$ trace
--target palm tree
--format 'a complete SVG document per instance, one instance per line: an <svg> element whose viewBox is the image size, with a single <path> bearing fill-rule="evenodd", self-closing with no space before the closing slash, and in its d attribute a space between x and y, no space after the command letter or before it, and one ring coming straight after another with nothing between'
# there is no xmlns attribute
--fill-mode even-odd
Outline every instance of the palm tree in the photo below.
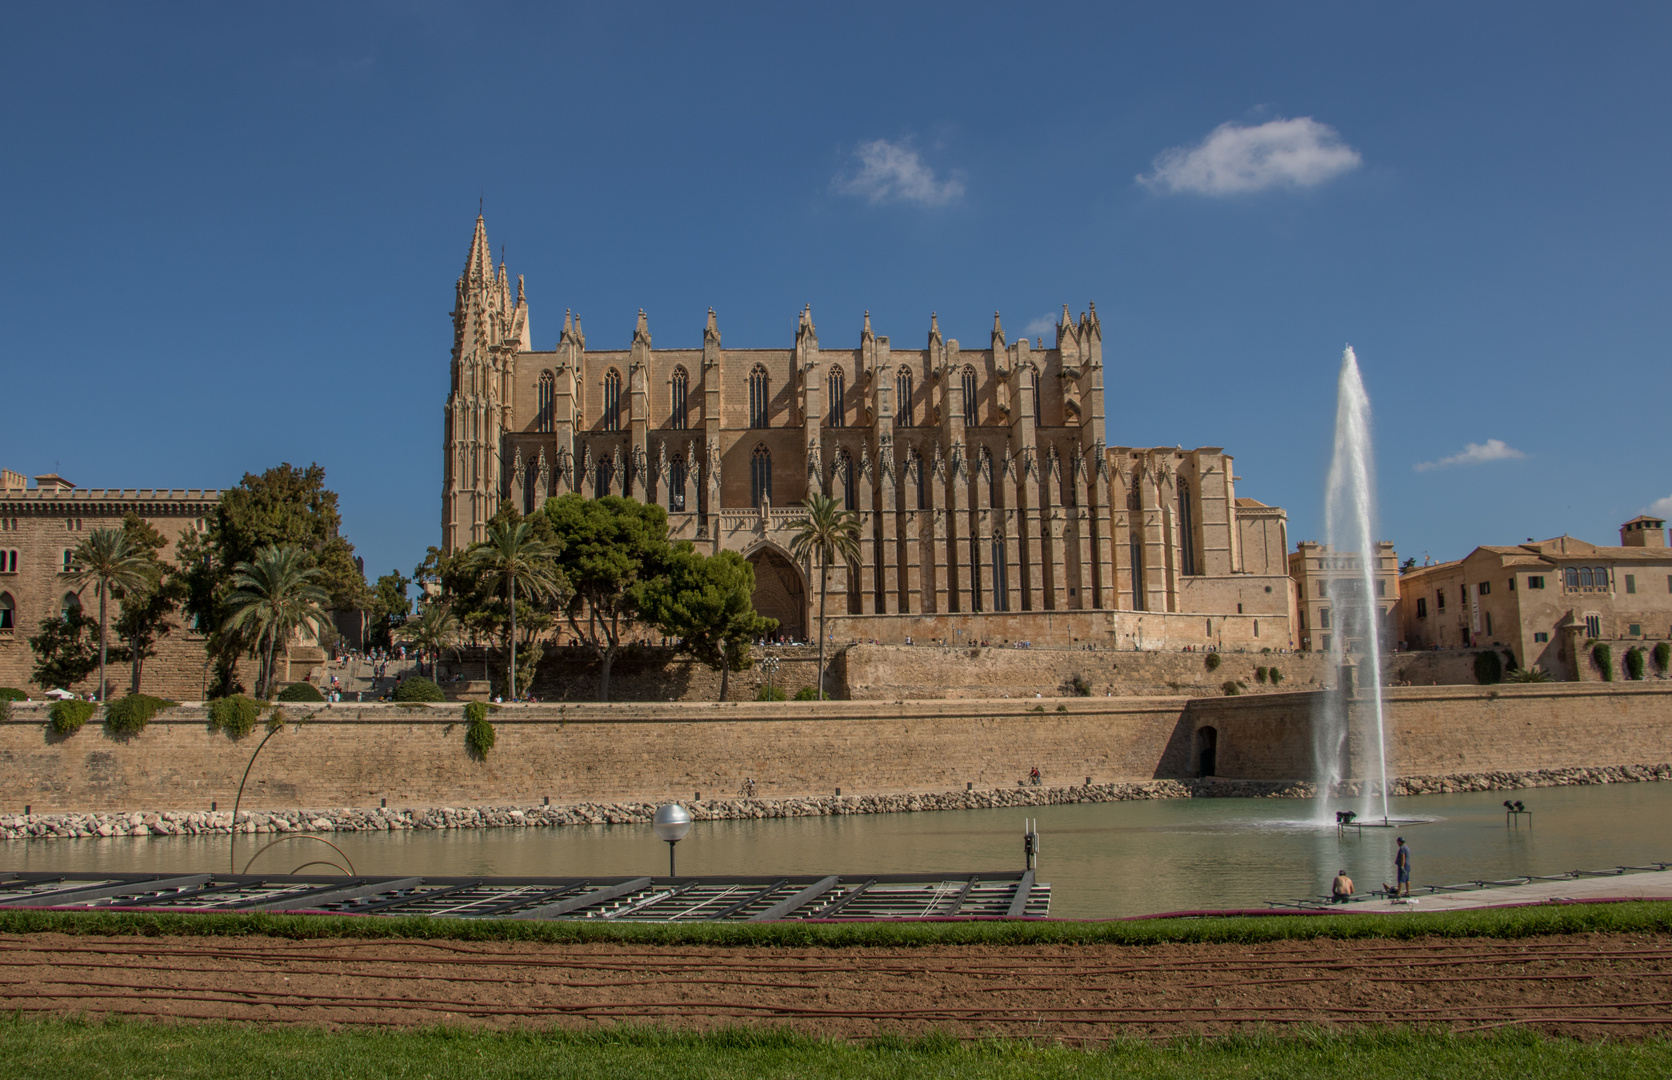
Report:
<svg viewBox="0 0 1672 1080"><path fill-rule="evenodd" d="M817 555L820 569L819 654L819 700L823 701L826 639L825 614L829 565L838 558L846 565L859 561L859 519L856 512L839 508L836 498L815 492L802 501L808 516L791 523L797 532L791 543L791 551L797 558L804 559Z"/></svg>
<svg viewBox="0 0 1672 1080"><path fill-rule="evenodd" d="M232 583L236 589L226 598L230 612L226 625L231 630L255 630L259 647L263 645L263 664L257 697L271 696L275 650L280 639L287 641L296 630L307 626L322 634L330 623L323 606L330 599L327 591L313 580L323 572L320 568L307 566L308 554L298 546L269 546L258 551L253 561L236 563Z"/></svg>
<svg viewBox="0 0 1672 1080"><path fill-rule="evenodd" d="M435 663L441 652L454 647L461 632L460 621L448 602L431 602L424 606L416 621L410 628L410 637L417 648L430 654L432 659L430 676L434 679L436 672Z"/></svg>
<svg viewBox="0 0 1672 1080"><path fill-rule="evenodd" d="M516 596L519 583L532 600L554 595L560 588L559 573L553 562L556 552L552 544L535 537L530 521L504 522L489 527L486 539L469 551L469 564L489 581L495 589L504 588L509 606L509 698L516 699Z"/></svg>
<svg viewBox="0 0 1672 1080"><path fill-rule="evenodd" d="M113 588L128 591L143 587L151 581L154 565L143 551L130 545L125 532L119 528L94 529L75 549L72 556L74 569L72 580L79 586L97 584L99 600L99 701L106 701L107 627L107 600Z"/></svg>

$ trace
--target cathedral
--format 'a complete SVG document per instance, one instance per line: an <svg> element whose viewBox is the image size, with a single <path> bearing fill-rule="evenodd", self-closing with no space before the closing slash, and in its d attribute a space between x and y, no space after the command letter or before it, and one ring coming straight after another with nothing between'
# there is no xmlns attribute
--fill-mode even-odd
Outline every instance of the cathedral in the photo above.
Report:
<svg viewBox="0 0 1672 1080"><path fill-rule="evenodd" d="M818 571L788 553L802 498L823 491L860 516L861 558L831 569L827 612L832 642L1075 645L1127 648L1290 648L1295 599L1287 570L1285 512L1236 494L1231 457L1218 448L1134 448L1105 445L1103 333L1094 305L1075 319L1065 305L1051 347L1008 338L997 313L986 346L975 350L943 336L933 313L921 348L898 348L864 316L857 347L823 346L810 308L800 311L790 348L726 348L712 308L695 347L656 348L643 310L626 350L588 350L579 316L567 312L554 349L535 348L523 283L492 263L484 222L479 215L456 294L450 390L445 413L442 521L444 551L458 550L484 538L486 523L507 499L525 514L564 492L625 495L667 508L671 537L710 551L736 549L756 568L756 610L779 620L785 637L805 641L817 623Z"/></svg>

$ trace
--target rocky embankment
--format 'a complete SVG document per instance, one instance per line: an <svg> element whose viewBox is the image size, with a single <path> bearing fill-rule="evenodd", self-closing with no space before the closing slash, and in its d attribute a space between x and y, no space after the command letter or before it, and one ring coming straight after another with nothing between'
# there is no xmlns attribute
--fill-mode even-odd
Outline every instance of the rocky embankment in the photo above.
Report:
<svg viewBox="0 0 1672 1080"><path fill-rule="evenodd" d="M654 803L624 802L522 807L500 806L423 809L360 808L274 811L218 811L0 815L0 838L16 840L132 836L356 832L649 823L655 811ZM760 799L701 800L686 805L697 820L753 819L956 810L1205 797L1312 798L1317 786L1309 782L1270 782L1208 778L1062 787L1030 787L939 793ZM1672 764L1515 772L1496 772L1398 778L1394 785L1395 794L1405 795L1664 780L1672 780ZM1356 782L1338 787L1337 795L1357 794Z"/></svg>

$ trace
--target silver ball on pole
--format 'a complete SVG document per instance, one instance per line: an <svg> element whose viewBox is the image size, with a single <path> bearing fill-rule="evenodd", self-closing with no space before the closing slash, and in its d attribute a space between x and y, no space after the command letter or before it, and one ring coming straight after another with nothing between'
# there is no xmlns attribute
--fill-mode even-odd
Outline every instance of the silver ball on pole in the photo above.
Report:
<svg viewBox="0 0 1672 1080"><path fill-rule="evenodd" d="M688 811L678 803L669 803L658 807L653 818L653 827L657 837L669 844L669 878L675 877L675 845L689 833L691 827L692 819Z"/></svg>

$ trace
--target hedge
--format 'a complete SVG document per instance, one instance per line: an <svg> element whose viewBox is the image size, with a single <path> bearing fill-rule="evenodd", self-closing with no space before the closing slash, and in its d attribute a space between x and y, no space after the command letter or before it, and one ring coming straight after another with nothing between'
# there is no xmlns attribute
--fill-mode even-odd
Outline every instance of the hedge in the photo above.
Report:
<svg viewBox="0 0 1672 1080"><path fill-rule="evenodd" d="M288 685L279 693L276 700L284 702L316 703L325 701L323 694L311 684L306 682L296 682Z"/></svg>
<svg viewBox="0 0 1672 1080"><path fill-rule="evenodd" d="M1614 682L1614 672L1612 662L1611 648L1608 644L1599 642L1594 645L1591 651L1593 661L1599 670L1602 681Z"/></svg>
<svg viewBox="0 0 1672 1080"><path fill-rule="evenodd" d="M430 679L422 676L412 676L401 682L394 691L393 698L395 702L423 703L428 702L445 702L445 695L438 685Z"/></svg>
<svg viewBox="0 0 1672 1080"><path fill-rule="evenodd" d="M469 702L464 709L464 715L468 723L465 738L468 754L478 760L484 760L495 744L496 734L494 726L487 718L494 707L482 702Z"/></svg>
<svg viewBox="0 0 1672 1080"><path fill-rule="evenodd" d="M225 732L233 739L242 738L251 732L265 707L263 703L244 695L236 695L209 702L209 723L212 730Z"/></svg>
<svg viewBox="0 0 1672 1080"><path fill-rule="evenodd" d="M70 699L55 702L49 710L49 721L53 730L60 735L68 735L74 733L92 716L96 709L96 703Z"/></svg>
<svg viewBox="0 0 1672 1080"><path fill-rule="evenodd" d="M107 726L114 733L128 735L140 733L157 713L164 709L175 706L178 702L137 693L128 695L109 704L105 716Z"/></svg>
<svg viewBox="0 0 1672 1080"><path fill-rule="evenodd" d="M1485 650L1475 654L1473 668L1478 684L1487 685L1501 683L1503 676L1503 662L1496 650Z"/></svg>
<svg viewBox="0 0 1672 1080"><path fill-rule="evenodd" d="M0 700L13 701L26 701L30 700L29 696L23 691L15 688L7 687L0 687Z"/></svg>

